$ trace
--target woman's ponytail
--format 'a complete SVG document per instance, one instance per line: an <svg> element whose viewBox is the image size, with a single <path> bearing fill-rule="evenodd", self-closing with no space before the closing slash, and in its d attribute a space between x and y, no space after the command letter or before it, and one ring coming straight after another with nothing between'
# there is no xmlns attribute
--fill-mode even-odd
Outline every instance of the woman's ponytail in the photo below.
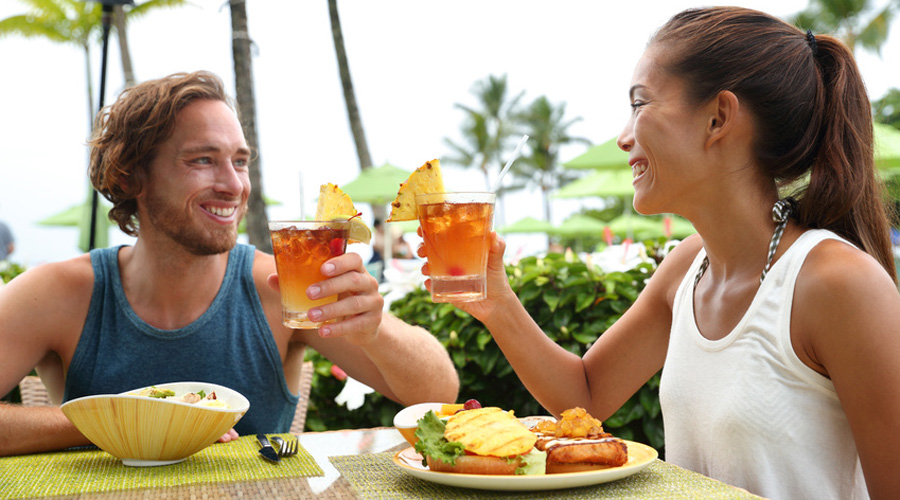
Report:
<svg viewBox="0 0 900 500"><path fill-rule="evenodd" d="M799 201L797 215L799 222L809 227L828 229L855 243L879 261L896 282L896 275L882 186L875 169L873 143L873 125L869 100L856 64L848 48L834 37L819 34L815 39L817 69L821 92L817 92L817 102L812 113L820 115L814 121L820 123L817 152L810 167L809 182Z"/></svg>

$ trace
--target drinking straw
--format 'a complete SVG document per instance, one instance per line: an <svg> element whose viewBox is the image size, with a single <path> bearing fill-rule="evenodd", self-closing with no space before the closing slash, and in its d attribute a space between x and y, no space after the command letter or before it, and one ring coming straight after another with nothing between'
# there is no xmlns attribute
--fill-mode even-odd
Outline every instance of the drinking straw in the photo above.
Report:
<svg viewBox="0 0 900 500"><path fill-rule="evenodd" d="M502 180L509 170L513 163L518 157L521 151L529 136L526 133L520 140L512 155L509 159L505 165L503 169L495 181L492 187L491 192L496 192L500 185Z"/></svg>

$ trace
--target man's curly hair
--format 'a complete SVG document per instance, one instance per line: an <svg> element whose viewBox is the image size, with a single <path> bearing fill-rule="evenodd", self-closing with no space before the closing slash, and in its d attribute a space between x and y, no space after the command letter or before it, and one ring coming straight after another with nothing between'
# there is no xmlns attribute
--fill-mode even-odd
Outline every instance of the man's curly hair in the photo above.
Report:
<svg viewBox="0 0 900 500"><path fill-rule="evenodd" d="M199 71L192 73L178 73L160 79L147 81L125 90L112 105L104 107L96 117L90 155L89 177L94 188L114 205L108 216L127 234L137 237L139 228L136 197L140 193L147 178L149 168L157 153L159 145L170 137L174 130L177 113L195 99L221 100L234 109L233 103L225 92L223 83L219 77L210 72Z"/></svg>

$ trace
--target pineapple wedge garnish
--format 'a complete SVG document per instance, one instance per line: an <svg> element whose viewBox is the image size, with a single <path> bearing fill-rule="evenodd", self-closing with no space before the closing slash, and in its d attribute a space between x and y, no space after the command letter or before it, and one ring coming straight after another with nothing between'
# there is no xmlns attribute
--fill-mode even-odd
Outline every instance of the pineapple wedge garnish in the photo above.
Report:
<svg viewBox="0 0 900 500"><path fill-rule="evenodd" d="M357 216L359 213L354 206L350 197L335 184L329 183L321 186L315 218L320 221L349 220L350 224L348 239L350 243L362 243L367 244L371 241L372 233L366 224Z"/></svg>
<svg viewBox="0 0 900 500"><path fill-rule="evenodd" d="M439 160L435 159L426 163L410 174L409 178L401 185L397 196L391 205L391 212L386 222L417 220L415 197L420 194L437 193L444 192L444 187Z"/></svg>

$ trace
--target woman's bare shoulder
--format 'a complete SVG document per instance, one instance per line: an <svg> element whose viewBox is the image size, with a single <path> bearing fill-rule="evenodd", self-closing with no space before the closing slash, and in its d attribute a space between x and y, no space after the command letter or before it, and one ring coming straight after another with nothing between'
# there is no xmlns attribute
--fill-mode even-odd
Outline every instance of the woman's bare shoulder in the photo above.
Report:
<svg viewBox="0 0 900 500"><path fill-rule="evenodd" d="M848 348L848 335L852 334L854 345L860 347L868 345L872 349L891 344L900 325L900 291L890 275L873 257L853 246L838 240L824 240L810 251L800 271L794 291L791 327L795 345L807 350L812 360L828 369L828 357L835 357Z"/></svg>

